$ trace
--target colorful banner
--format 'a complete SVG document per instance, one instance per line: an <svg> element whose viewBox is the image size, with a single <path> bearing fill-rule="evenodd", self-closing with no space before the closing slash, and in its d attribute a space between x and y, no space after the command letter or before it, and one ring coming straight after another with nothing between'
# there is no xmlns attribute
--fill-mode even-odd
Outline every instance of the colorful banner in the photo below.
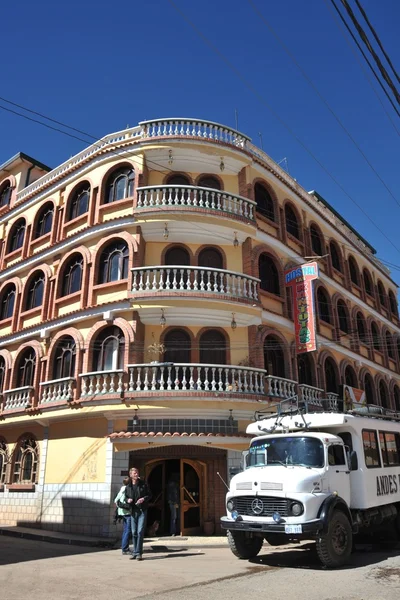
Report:
<svg viewBox="0 0 400 600"><path fill-rule="evenodd" d="M293 313L295 326L296 352L298 354L306 352L315 351L317 347L316 342L315 316L313 296L312 281L318 277L318 265L315 261L295 267L285 271L285 285L292 288L293 308Z"/></svg>

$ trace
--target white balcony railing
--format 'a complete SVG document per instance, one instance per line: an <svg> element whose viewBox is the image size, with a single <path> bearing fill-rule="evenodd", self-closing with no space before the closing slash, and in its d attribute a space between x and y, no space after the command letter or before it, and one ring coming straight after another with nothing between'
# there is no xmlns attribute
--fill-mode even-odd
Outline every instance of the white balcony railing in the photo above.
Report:
<svg viewBox="0 0 400 600"><path fill-rule="evenodd" d="M154 208L159 207L163 209L170 207L201 208L214 212L225 212L235 216L242 217L249 220L254 220L256 203L249 199L219 190L201 187L178 185L167 185L163 186L149 186L137 188L137 209Z"/></svg>
<svg viewBox="0 0 400 600"><path fill-rule="evenodd" d="M338 406L339 394L331 392L327 392L326 394L325 409L328 410L338 411Z"/></svg>
<svg viewBox="0 0 400 600"><path fill-rule="evenodd" d="M128 365L129 375L129 384L128 391L132 393L164 391L185 392L201 391L206 392L224 392L234 394L265 394L264 380L266 371L242 366L183 363L146 363L140 364Z"/></svg>
<svg viewBox="0 0 400 600"><path fill-rule="evenodd" d="M324 390L320 388L317 388L307 384L299 384L298 386L299 396L299 400L308 404L319 406L322 406L321 399L321 395L323 394Z"/></svg>
<svg viewBox="0 0 400 600"><path fill-rule="evenodd" d="M296 395L297 389L297 382L292 380L272 375L267 375L265 379L267 384L267 396L285 399L292 398Z"/></svg>
<svg viewBox="0 0 400 600"><path fill-rule="evenodd" d="M193 137L202 138L206 140L213 140L233 145L244 149L250 138L241 133L236 130L215 122L195 119L179 118L170 118L168 119L158 119L139 122L139 125L142 127L143 137L162 137L166 136L175 137Z"/></svg>
<svg viewBox="0 0 400 600"><path fill-rule="evenodd" d="M31 401L34 388L31 386L25 386L23 387L11 389L4 391L4 410L19 409L23 409L31 405Z"/></svg>
<svg viewBox="0 0 400 600"><path fill-rule="evenodd" d="M110 394L121 394L124 390L123 380L124 372L121 368L117 370L107 371L101 371L91 372L79 375L82 379L81 397Z"/></svg>
<svg viewBox="0 0 400 600"><path fill-rule="evenodd" d="M40 402L42 405L54 402L63 401L71 401L73 398L73 386L75 382L74 378L67 377L40 383L41 391L41 395Z"/></svg>
<svg viewBox="0 0 400 600"><path fill-rule="evenodd" d="M204 267L180 266L157 266L132 268L133 277L132 292L152 293L167 291L187 291L197 294L206 293L219 294L238 298L258 301L258 287L259 279L240 273Z"/></svg>

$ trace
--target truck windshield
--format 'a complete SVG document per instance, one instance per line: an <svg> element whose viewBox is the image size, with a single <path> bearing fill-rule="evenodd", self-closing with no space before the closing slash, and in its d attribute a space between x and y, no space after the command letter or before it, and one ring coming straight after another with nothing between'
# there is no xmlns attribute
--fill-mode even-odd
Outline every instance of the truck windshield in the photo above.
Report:
<svg viewBox="0 0 400 600"><path fill-rule="evenodd" d="M260 467L268 465L301 466L319 468L324 467L324 450L322 442L316 438L308 437L283 437L255 440L250 447L246 462L246 467Z"/></svg>

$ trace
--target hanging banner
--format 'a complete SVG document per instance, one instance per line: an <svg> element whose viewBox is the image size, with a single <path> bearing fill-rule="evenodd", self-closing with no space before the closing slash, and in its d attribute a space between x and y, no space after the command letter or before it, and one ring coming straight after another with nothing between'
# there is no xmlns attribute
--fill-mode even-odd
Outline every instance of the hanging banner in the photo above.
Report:
<svg viewBox="0 0 400 600"><path fill-rule="evenodd" d="M296 352L298 354L306 352L315 351L317 347L316 342L315 314L313 296L312 281L318 278L318 266L317 262L311 262L295 267L285 271L285 287L292 287L293 310L293 314L295 326Z"/></svg>
<svg viewBox="0 0 400 600"><path fill-rule="evenodd" d="M366 398L365 391L345 384L342 387L342 395L344 406L344 410L351 410L361 408L366 406Z"/></svg>

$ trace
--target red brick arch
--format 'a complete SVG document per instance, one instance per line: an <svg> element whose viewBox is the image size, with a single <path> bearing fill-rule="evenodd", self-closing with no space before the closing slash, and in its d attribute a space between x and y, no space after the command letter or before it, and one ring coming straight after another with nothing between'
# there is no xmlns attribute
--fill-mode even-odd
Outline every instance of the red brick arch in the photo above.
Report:
<svg viewBox="0 0 400 600"><path fill-rule="evenodd" d="M254 178L251 184L251 193L253 197L249 198L255 201L255 193L254 189L256 184L260 184L265 187L269 194L273 203L274 208L274 212L275 218L273 222L279 225L280 219L279 202L278 197L274 189L271 184L264 179L259 177L256 178Z"/></svg>
<svg viewBox="0 0 400 600"><path fill-rule="evenodd" d="M201 173L195 178L194 183L195 186L199 186L199 182L201 178L206 177L211 177L216 179L220 184L220 190L224 192L224 183L221 177L218 175L214 173Z"/></svg>
<svg viewBox="0 0 400 600"><path fill-rule="evenodd" d="M195 351L194 349L195 358L194 362L200 362L200 341L203 334L212 331L216 331L222 334L225 340L226 346L226 361L228 365L231 364L231 342L230 337L228 333L225 329L221 327L216 327L210 326L208 327L204 327L199 330L195 338Z"/></svg>
<svg viewBox="0 0 400 600"><path fill-rule="evenodd" d="M33 385L35 392L36 397L38 397L39 384L40 380L41 360L44 356L43 348L40 342L35 340L31 340L20 345L16 353L13 358L12 370L10 382L12 389L20 387L19 383L18 370L18 365L20 357L27 348L32 348L35 352L36 358L35 375L34 373Z"/></svg>
<svg viewBox="0 0 400 600"><path fill-rule="evenodd" d="M222 258L222 267L223 269L227 269L227 260L225 251L220 246L209 244L204 244L197 249L194 256L194 265L198 265L198 261L200 253L204 250L209 248L217 250L220 254Z"/></svg>
<svg viewBox="0 0 400 600"><path fill-rule="evenodd" d="M41 317L43 321L45 321L49 303L50 291L50 279L52 276L52 270L49 265L41 263L43 264L38 265L29 272L26 278L23 286L23 290L21 296L21 306L20 311L21 313L25 312L25 308L27 295L29 290L29 285L31 280L35 273L42 271L45 279L44 286L43 301L40 310Z"/></svg>
<svg viewBox="0 0 400 600"><path fill-rule="evenodd" d="M83 372L89 372L93 370L91 366L93 358L93 342L100 333L100 332L108 327L118 327L123 332L125 341L124 354L124 367L129 364L131 352L131 345L133 344L135 337L135 332L131 324L126 320L120 317L116 317L111 324L104 320L99 321L92 326L86 337L86 340L84 345L85 353L83 364Z"/></svg>
<svg viewBox="0 0 400 600"><path fill-rule="evenodd" d="M88 268L92 261L92 255L90 250L85 246L81 245L81 246L76 247L66 253L61 260L57 270L57 278L56 285L55 298L59 298L61 294L64 273L63 272L66 265L71 257L76 254L80 254L83 258L82 281L82 285L81 292L82 294L85 281L85 277Z"/></svg>
<svg viewBox="0 0 400 600"><path fill-rule="evenodd" d="M66 336L72 337L75 341L77 353L76 352L75 371L74 377L77 378L79 374L81 359L81 354L83 353L85 346L85 342L82 333L78 329L70 327L56 333L52 339L47 354L48 360L47 360L45 381L48 381L52 379L51 371L53 366L54 358L54 352L60 339Z"/></svg>
<svg viewBox="0 0 400 600"><path fill-rule="evenodd" d="M163 179L163 184L161 185L171 185L167 183L169 178L171 178L174 176L182 176L187 178L189 182L188 185L194 185L193 180L193 178L188 173L181 171L173 171L166 174Z"/></svg>
<svg viewBox="0 0 400 600"><path fill-rule="evenodd" d="M166 328L161 332L160 339L160 343L164 345L164 341L167 334L174 330L182 330L189 335L190 341L190 350L191 362L194 363L198 362L198 350L195 348L196 344L196 337L193 333L188 327L184 326L170 326Z"/></svg>
<svg viewBox="0 0 400 600"><path fill-rule="evenodd" d="M338 365L337 360L333 354L328 350L323 350L318 357L318 366L320 378L319 380L324 384L320 387L323 387L326 392L333 390L327 390L327 385L325 375L325 365L326 359L330 358L332 361L336 371L337 387L339 388L341 381L341 374Z"/></svg>
<svg viewBox="0 0 400 600"><path fill-rule="evenodd" d="M104 204L105 194L106 190L106 186L109 178L113 172L126 167L128 168L132 168L135 174L134 189L134 194L139 184L139 175L143 172L139 164L133 161L129 161L129 159L125 159L118 163L114 163L105 173L102 177L99 188L100 188L100 192L98 202L100 206ZM92 187L91 190L92 193Z"/></svg>
<svg viewBox="0 0 400 600"><path fill-rule="evenodd" d="M297 218L298 227L299 231L299 238L294 238L297 242L304 243L303 221L302 217L300 213L295 204L291 200L287 199L285 199L282 206L285 222L285 228L287 233L286 214L285 212L286 206L290 206Z"/></svg>
<svg viewBox="0 0 400 600"><path fill-rule="evenodd" d="M196 264L194 256L192 250L186 245L182 243L170 243L162 249L161 256L161 264L165 266L165 257L167 253L170 249L175 248L175 247L185 249L188 253L189 254L190 266L195 266Z"/></svg>

